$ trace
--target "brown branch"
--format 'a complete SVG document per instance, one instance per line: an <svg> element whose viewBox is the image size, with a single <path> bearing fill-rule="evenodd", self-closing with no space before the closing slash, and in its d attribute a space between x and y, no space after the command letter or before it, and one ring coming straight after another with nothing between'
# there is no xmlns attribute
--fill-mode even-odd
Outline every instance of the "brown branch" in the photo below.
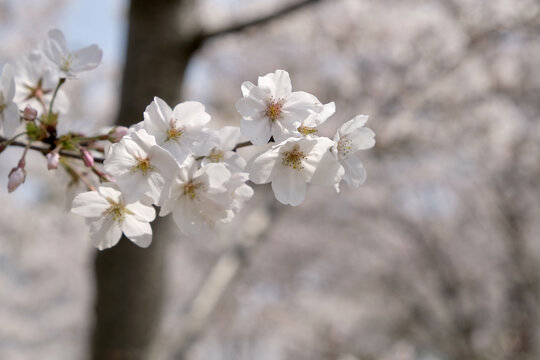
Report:
<svg viewBox="0 0 540 360"><path fill-rule="evenodd" d="M277 11L267 15L241 23L231 25L217 30L202 34L202 42L203 42L209 39L233 33L241 32L250 27L264 25L272 21L287 15L291 13L301 9L308 5L311 5L319 2L322 0L301 0L296 3L288 5Z"/></svg>
<svg viewBox="0 0 540 360"><path fill-rule="evenodd" d="M47 146L31 145L28 148L32 150L40 152L44 155L48 154L51 150L51 148ZM58 153L62 156L72 158L81 159L80 153L78 154L62 150ZM23 147L24 149L27 145L27 143L16 141L9 143L9 146ZM94 161L100 163L104 162L104 158L98 158L94 157ZM0 144L9 140L0 136Z"/></svg>

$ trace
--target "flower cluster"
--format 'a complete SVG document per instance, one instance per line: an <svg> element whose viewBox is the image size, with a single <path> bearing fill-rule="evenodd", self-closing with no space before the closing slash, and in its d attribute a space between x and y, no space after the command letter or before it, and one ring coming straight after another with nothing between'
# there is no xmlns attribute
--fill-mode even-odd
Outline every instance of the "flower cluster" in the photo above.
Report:
<svg viewBox="0 0 540 360"><path fill-rule="evenodd" d="M358 151L374 147L374 132L364 127L367 117L360 115L342 125L333 138L319 136L319 126L335 113L335 103L323 104L313 95L300 91L293 92L288 72L281 69L259 78L257 85L245 81L241 86L242 98L236 102L236 108L241 116L240 127L226 126L217 131L208 126L211 119L203 104L193 101L182 102L173 107L157 97L145 108L142 121L127 128L117 127L102 134L91 136L76 133L56 134L59 115L67 110L69 103L61 88L62 84L79 73L97 67L101 60L101 50L95 44L72 53L67 47L64 35L58 30L51 30L39 49L26 56L15 69L9 65L3 66L0 87L0 122L3 132L1 151L10 145L26 146L16 168L10 171L8 189L13 192L25 179L25 155L31 144L40 143L45 147L32 146L45 154L48 169L56 169L61 165L72 178L72 183L82 183L90 190L74 196L71 212L86 217L95 247L102 249L114 246L123 234L137 245L143 247L150 246L152 235L151 223L157 215L154 206L159 207L158 216L171 214L181 232L194 235L206 228L230 222L253 195L253 190L248 184L249 180L256 184L270 183L277 200L284 204L299 205L305 200L308 183L334 187L338 192L341 179L354 189L365 181L366 175ZM246 161L236 150L247 145L262 146L266 149ZM90 171L97 176L101 184L95 186L86 175ZM14 140L24 135L28 141L22 144ZM26 131L13 136L23 123ZM110 146L103 146L102 141L110 142ZM78 159L79 166L72 164Z"/></svg>

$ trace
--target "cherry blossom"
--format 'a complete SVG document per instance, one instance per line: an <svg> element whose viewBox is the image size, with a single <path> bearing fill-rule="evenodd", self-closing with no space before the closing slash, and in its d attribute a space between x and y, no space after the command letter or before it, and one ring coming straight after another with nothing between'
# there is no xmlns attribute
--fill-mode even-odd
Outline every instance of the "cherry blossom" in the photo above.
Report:
<svg viewBox="0 0 540 360"><path fill-rule="evenodd" d="M358 156L359 151L371 148L375 145L374 132L370 129L362 126L368 121L368 116L363 115L359 115L343 124L338 130L334 138L337 145L335 149L339 161L346 171L343 178L351 188L356 188L365 182L366 178L366 171Z"/></svg>
<svg viewBox="0 0 540 360"><path fill-rule="evenodd" d="M315 96L301 91L293 92L289 75L285 70L276 70L275 73L271 73L259 78L257 87L250 82L244 82L241 87L244 98L237 101L236 106L237 111L242 115L241 126L242 133L255 145L261 145L267 143L272 136L277 143L283 141L292 136L301 136L298 129L304 120L314 113L319 113L323 110L323 106Z"/></svg>
<svg viewBox="0 0 540 360"><path fill-rule="evenodd" d="M147 132L155 137L157 144L168 150L179 163L183 163L186 158L192 154L198 156L203 155L207 155L215 142L211 137L209 129L203 127L210 121L210 115L206 112L203 104L193 101L189 101L181 103L175 106L174 110L169 107L162 99L155 97L151 104L147 107L144 113L144 121L143 125Z"/></svg>
<svg viewBox="0 0 540 360"><path fill-rule="evenodd" d="M227 222L232 220L234 200L225 185L232 175L223 163L211 163L198 168L197 163L193 158L189 158L186 162L178 171L176 175L164 188L160 202L161 206L160 216L164 216L172 212L174 221L183 233L188 234L196 233L219 222Z"/></svg>
<svg viewBox="0 0 540 360"><path fill-rule="evenodd" d="M59 29L53 29L48 32L48 36L41 46L41 50L51 65L51 69L61 78L73 78L77 74L81 72L91 70L95 68L100 64L102 57L102 51L98 46L94 44L73 52L68 49L64 35Z"/></svg>
<svg viewBox="0 0 540 360"><path fill-rule="evenodd" d="M3 129L3 133L7 138L13 136L20 122L19 110L17 106L13 101L15 93L15 86L13 70L12 66L9 64L3 65L0 81L0 125Z"/></svg>
<svg viewBox="0 0 540 360"><path fill-rule="evenodd" d="M108 153L104 162L104 170L115 178L117 185L126 197L126 201L131 202L139 200L145 195L149 196L155 203L158 199L166 179L172 178L178 166L177 162L173 159L169 152L157 145L153 136L149 135L143 128L123 137L121 141L112 145Z"/></svg>
<svg viewBox="0 0 540 360"><path fill-rule="evenodd" d="M57 86L58 78L54 72L47 66L47 61L41 53L34 51L22 58L16 65L15 77L16 87L16 92L14 100L21 108L29 106L37 110L38 115L48 111L48 106L51 102L55 87ZM52 110L56 112L66 113L69 107L69 100L63 89L58 89Z"/></svg>
<svg viewBox="0 0 540 360"><path fill-rule="evenodd" d="M247 170L250 175L250 180L257 184L271 183L276 199L282 203L294 206L300 205L305 199L307 183L311 181L314 174L321 161L335 144L331 139L321 137L306 138L292 138L271 148L265 152L254 157L247 165ZM328 166L325 161L325 169L319 171L316 180L316 184L332 185L340 180L342 172L338 166Z"/></svg>
<svg viewBox="0 0 540 360"><path fill-rule="evenodd" d="M225 126L219 130L214 132L214 137L216 140L216 145L211 150L209 154L202 159L202 165L210 163L219 163L221 162L227 165L229 170L234 173L243 171L246 165L246 161L238 154L233 150L242 137L239 127L229 126Z"/></svg>
<svg viewBox="0 0 540 360"><path fill-rule="evenodd" d="M135 244L146 249L150 245L152 238L152 230L149 223L155 219L155 211L153 207L142 203L138 201L129 203L125 199L121 192L112 186L100 186L97 191L90 191L79 194L74 198L71 211L72 213L86 217L87 221L90 225L91 238L95 246L100 250L112 247L117 244L121 237L122 233Z"/></svg>

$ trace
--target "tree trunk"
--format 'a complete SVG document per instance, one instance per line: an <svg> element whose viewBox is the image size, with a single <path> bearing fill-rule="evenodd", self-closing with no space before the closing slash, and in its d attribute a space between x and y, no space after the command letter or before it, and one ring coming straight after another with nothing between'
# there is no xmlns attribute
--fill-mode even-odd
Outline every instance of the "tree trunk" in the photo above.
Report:
<svg viewBox="0 0 540 360"><path fill-rule="evenodd" d="M158 326L162 307L164 257L167 239L160 238L159 221L153 223L153 243L146 249L140 249L124 237L116 247L97 254L95 265L97 288L96 305L96 321L93 335L92 358L96 360L135 360L144 359L147 349ZM180 101L180 91L185 69L192 55L200 44L198 28L191 15L193 7L191 0L160 0L154 1L132 0L129 15L128 45L123 76L121 102L117 124L127 126L143 120L143 112L154 96L158 96L173 106Z"/></svg>

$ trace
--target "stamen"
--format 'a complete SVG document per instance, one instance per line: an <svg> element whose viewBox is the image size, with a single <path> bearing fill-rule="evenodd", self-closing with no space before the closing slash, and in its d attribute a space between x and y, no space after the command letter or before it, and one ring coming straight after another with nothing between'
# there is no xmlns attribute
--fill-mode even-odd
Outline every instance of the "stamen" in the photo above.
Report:
<svg viewBox="0 0 540 360"><path fill-rule="evenodd" d="M126 210L124 206L124 205L116 203L113 202L111 207L108 208L104 213L105 216L110 217L116 222L120 224L121 223L125 220Z"/></svg>
<svg viewBox="0 0 540 360"><path fill-rule="evenodd" d="M199 193L201 186L202 188L202 183L194 182L191 181L184 185L184 195L188 196L191 200L199 199L198 198L198 191Z"/></svg>
<svg viewBox="0 0 540 360"><path fill-rule="evenodd" d="M132 171L137 172L135 171L140 171L145 175L146 175L154 170L154 167L150 164L150 160L147 156L147 158L136 158L136 159L138 163L132 167Z"/></svg>
<svg viewBox="0 0 540 360"><path fill-rule="evenodd" d="M176 119L171 119L170 122L170 127L168 131L167 132L167 136L166 141L173 140L175 140L179 138L183 135L184 131L184 129L183 128L179 129L176 128Z"/></svg>
<svg viewBox="0 0 540 360"><path fill-rule="evenodd" d="M346 137L342 137L338 142L337 148L339 157L342 158L346 158L352 151L352 140Z"/></svg>
<svg viewBox="0 0 540 360"><path fill-rule="evenodd" d="M215 148L214 148L208 156L209 160L215 163L223 162L224 158L224 153L221 151Z"/></svg>
<svg viewBox="0 0 540 360"><path fill-rule="evenodd" d="M308 157L303 153L303 152L299 150L299 145L295 145L292 150L287 152L283 152L282 157L282 164L286 166L290 167L296 170L300 170L305 168L303 167L302 161Z"/></svg>
<svg viewBox="0 0 540 360"><path fill-rule="evenodd" d="M315 133L319 131L317 129L313 127L309 127L302 125L298 128L298 130L301 134L305 136L310 134L314 134Z"/></svg>
<svg viewBox="0 0 540 360"><path fill-rule="evenodd" d="M282 114L282 108L286 100L282 99L278 99L276 102L272 96L266 103L267 107L265 112L265 116L266 116L273 122L280 118Z"/></svg>

